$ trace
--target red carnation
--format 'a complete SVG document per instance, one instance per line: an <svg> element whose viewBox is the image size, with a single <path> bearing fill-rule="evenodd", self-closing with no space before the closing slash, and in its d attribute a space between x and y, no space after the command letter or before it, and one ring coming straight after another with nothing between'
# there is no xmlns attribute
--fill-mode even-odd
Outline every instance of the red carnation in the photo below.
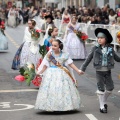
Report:
<svg viewBox="0 0 120 120"><path fill-rule="evenodd" d="M88 39L88 37L84 32L81 37L82 40L84 40Z"/></svg>
<svg viewBox="0 0 120 120"><path fill-rule="evenodd" d="M40 86L41 80L42 82L42 78L40 76L36 76L34 80L32 80L32 83L36 86Z"/></svg>
<svg viewBox="0 0 120 120"><path fill-rule="evenodd" d="M1 23L1 25L4 25L5 24L3 20Z"/></svg>
<svg viewBox="0 0 120 120"><path fill-rule="evenodd" d="M49 47L47 46L46 45L46 50L49 51Z"/></svg>

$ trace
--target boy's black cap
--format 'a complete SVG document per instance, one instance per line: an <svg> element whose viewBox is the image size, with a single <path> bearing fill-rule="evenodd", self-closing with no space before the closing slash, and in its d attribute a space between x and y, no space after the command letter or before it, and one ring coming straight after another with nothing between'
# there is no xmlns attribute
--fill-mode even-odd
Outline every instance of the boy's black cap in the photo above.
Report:
<svg viewBox="0 0 120 120"><path fill-rule="evenodd" d="M111 43L113 41L113 37L112 36L108 30L103 28L96 28L95 31L96 38L99 32L100 32L105 34L107 38L107 43Z"/></svg>

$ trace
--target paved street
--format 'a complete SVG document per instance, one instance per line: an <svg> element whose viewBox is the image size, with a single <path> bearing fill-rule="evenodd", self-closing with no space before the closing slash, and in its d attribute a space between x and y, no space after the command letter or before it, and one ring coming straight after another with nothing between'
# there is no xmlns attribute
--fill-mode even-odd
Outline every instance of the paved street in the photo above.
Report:
<svg viewBox="0 0 120 120"><path fill-rule="evenodd" d="M99 106L98 99L95 92L96 91L96 87L95 70L93 69L92 62L89 65L87 69L85 74L82 76L78 76L75 72L75 75L78 81L78 88L81 98L82 103L80 111L76 112L74 111L70 112L56 113L52 113L42 112L34 109L34 105L36 100L38 88L32 85L29 87L24 83L20 83L14 80L14 77L20 73L17 71L13 71L11 68L12 61L15 54L19 46L22 42L24 33L25 25L21 25L16 28L11 28L7 27L6 30L6 35L8 38L9 46L9 50L6 52L1 52L0 55L0 120L52 120L102 120L120 120L120 91L119 93L120 87L120 81L118 78L118 74L120 74L120 63L115 63L115 68L112 72L115 88L112 95L109 97L108 104L108 113L106 114L101 114L99 111ZM80 67L83 62L83 61L79 60L75 60L74 62L78 68L79 67ZM87 44L86 47L87 47L87 51L89 51L92 45ZM120 57L120 52L118 52L118 53Z"/></svg>

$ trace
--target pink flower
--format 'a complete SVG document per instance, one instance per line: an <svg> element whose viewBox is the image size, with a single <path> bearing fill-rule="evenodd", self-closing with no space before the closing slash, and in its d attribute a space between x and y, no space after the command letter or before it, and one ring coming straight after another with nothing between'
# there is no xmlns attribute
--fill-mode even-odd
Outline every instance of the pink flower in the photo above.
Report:
<svg viewBox="0 0 120 120"><path fill-rule="evenodd" d="M23 82L25 80L24 76L20 75L18 75L15 77L15 81L16 80L20 82Z"/></svg>
<svg viewBox="0 0 120 120"><path fill-rule="evenodd" d="M41 32L43 30L37 29L36 32Z"/></svg>

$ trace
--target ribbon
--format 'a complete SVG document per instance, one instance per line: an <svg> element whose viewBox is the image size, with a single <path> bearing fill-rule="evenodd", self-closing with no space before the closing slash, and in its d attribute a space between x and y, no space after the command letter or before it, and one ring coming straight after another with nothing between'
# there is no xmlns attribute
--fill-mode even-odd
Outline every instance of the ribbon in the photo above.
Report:
<svg viewBox="0 0 120 120"><path fill-rule="evenodd" d="M75 81L71 74L67 68L62 66L59 62L58 63L52 55L49 57L49 58L52 63L56 66L63 70L67 73L74 83L75 83Z"/></svg>

